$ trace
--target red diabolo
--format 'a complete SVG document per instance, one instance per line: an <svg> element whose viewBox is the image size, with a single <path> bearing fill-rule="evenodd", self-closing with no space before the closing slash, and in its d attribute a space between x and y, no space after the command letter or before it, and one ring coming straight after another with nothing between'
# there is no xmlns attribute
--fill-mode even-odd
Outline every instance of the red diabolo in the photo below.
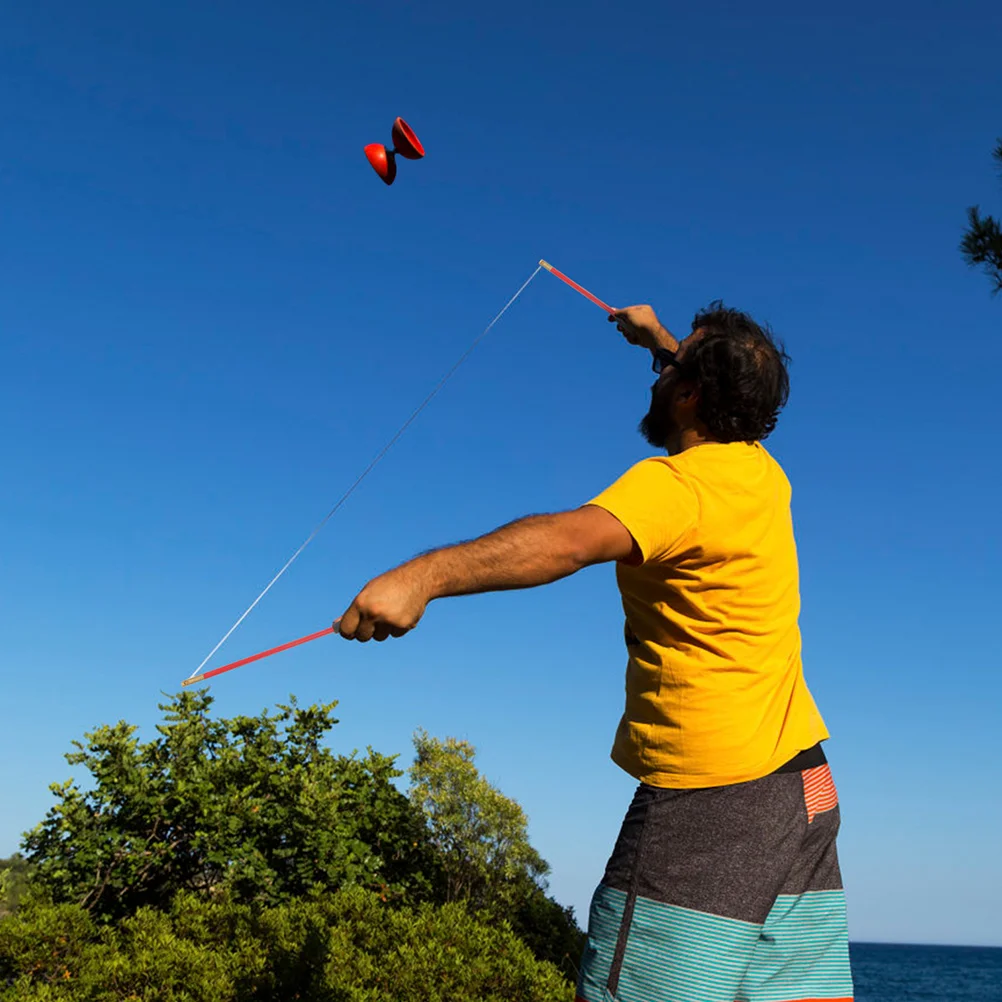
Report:
<svg viewBox="0 0 1002 1002"><path fill-rule="evenodd" d="M388 185L392 184L396 176L396 155L413 160L422 158L425 152L421 143L413 131L402 118L396 117L391 132L393 147L388 149L382 144L375 143L365 146L364 151L369 163L384 182Z"/></svg>

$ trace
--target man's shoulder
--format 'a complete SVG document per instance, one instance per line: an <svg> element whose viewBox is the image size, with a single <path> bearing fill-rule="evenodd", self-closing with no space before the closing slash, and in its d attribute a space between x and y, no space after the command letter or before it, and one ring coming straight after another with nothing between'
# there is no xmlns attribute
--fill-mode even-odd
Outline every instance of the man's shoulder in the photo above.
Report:
<svg viewBox="0 0 1002 1002"><path fill-rule="evenodd" d="M773 473L789 488L790 486L790 481L785 469L782 465L776 458L761 442L756 443L763 460Z"/></svg>
<svg viewBox="0 0 1002 1002"><path fill-rule="evenodd" d="M782 490L789 493L791 489L789 478L779 461L758 441L752 442L708 443L690 448L674 456L664 456L664 460L677 478L693 485L698 492L700 485L725 485L729 483L741 484L744 490L750 485L757 483L762 490L769 490L768 483L780 485Z"/></svg>
<svg viewBox="0 0 1002 1002"><path fill-rule="evenodd" d="M621 479L655 482L676 481L684 481L688 479L692 469L688 464L679 462L684 453L677 455L661 454L644 457L635 462L623 472Z"/></svg>
<svg viewBox="0 0 1002 1002"><path fill-rule="evenodd" d="M601 506L615 498L618 503L644 506L655 505L668 501L676 505L682 504L686 508L698 508L693 478L676 463L677 458L665 454L646 457L637 461L629 467L612 483L603 490L591 503L597 503Z"/></svg>

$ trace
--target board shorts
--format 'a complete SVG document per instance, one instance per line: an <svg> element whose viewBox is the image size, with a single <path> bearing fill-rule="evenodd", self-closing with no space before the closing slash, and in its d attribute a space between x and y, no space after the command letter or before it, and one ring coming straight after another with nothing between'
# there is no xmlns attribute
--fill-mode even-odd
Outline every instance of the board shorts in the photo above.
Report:
<svg viewBox="0 0 1002 1002"><path fill-rule="evenodd" d="M690 790L671 790L640 784L626 815L614 850L591 903L588 934L577 989L577 1002L780 1002L853 999L845 901L836 847L840 818L837 795L829 767L819 744L764 778L734 785Z"/></svg>

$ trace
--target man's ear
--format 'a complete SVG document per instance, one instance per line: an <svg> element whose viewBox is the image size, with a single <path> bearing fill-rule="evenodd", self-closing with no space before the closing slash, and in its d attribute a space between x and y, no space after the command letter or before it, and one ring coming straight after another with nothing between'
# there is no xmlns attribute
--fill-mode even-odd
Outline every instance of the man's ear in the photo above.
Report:
<svg viewBox="0 0 1002 1002"><path fill-rule="evenodd" d="M698 404L699 398L699 389L697 384L693 383L684 382L678 387L677 396L677 401L685 406L694 408Z"/></svg>

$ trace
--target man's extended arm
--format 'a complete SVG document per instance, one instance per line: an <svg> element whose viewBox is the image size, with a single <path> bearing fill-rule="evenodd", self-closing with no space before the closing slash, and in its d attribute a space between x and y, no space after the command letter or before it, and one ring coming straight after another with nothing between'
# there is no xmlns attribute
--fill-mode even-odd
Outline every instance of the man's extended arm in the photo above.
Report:
<svg viewBox="0 0 1002 1002"><path fill-rule="evenodd" d="M592 564L607 561L637 559L638 552L630 532L608 511L588 504L581 508L556 514L530 516L504 526L474 540L437 549L421 555L371 581L362 590L339 620L339 633L348 639L369 640L403 635L418 623L428 602L436 598L487 591L533 587L557 580Z"/></svg>
<svg viewBox="0 0 1002 1002"><path fill-rule="evenodd" d="M531 587L548 583L571 574L591 564L610 560L640 562L641 554L628 530L613 515L598 506L588 505L558 514L525 517L474 540L428 552L368 582L336 624L343 637L365 641L403 635L417 624L430 600L453 595ZM629 342L655 352L660 348L678 350L678 340L661 324L651 306L639 305L615 311L609 318Z"/></svg>

